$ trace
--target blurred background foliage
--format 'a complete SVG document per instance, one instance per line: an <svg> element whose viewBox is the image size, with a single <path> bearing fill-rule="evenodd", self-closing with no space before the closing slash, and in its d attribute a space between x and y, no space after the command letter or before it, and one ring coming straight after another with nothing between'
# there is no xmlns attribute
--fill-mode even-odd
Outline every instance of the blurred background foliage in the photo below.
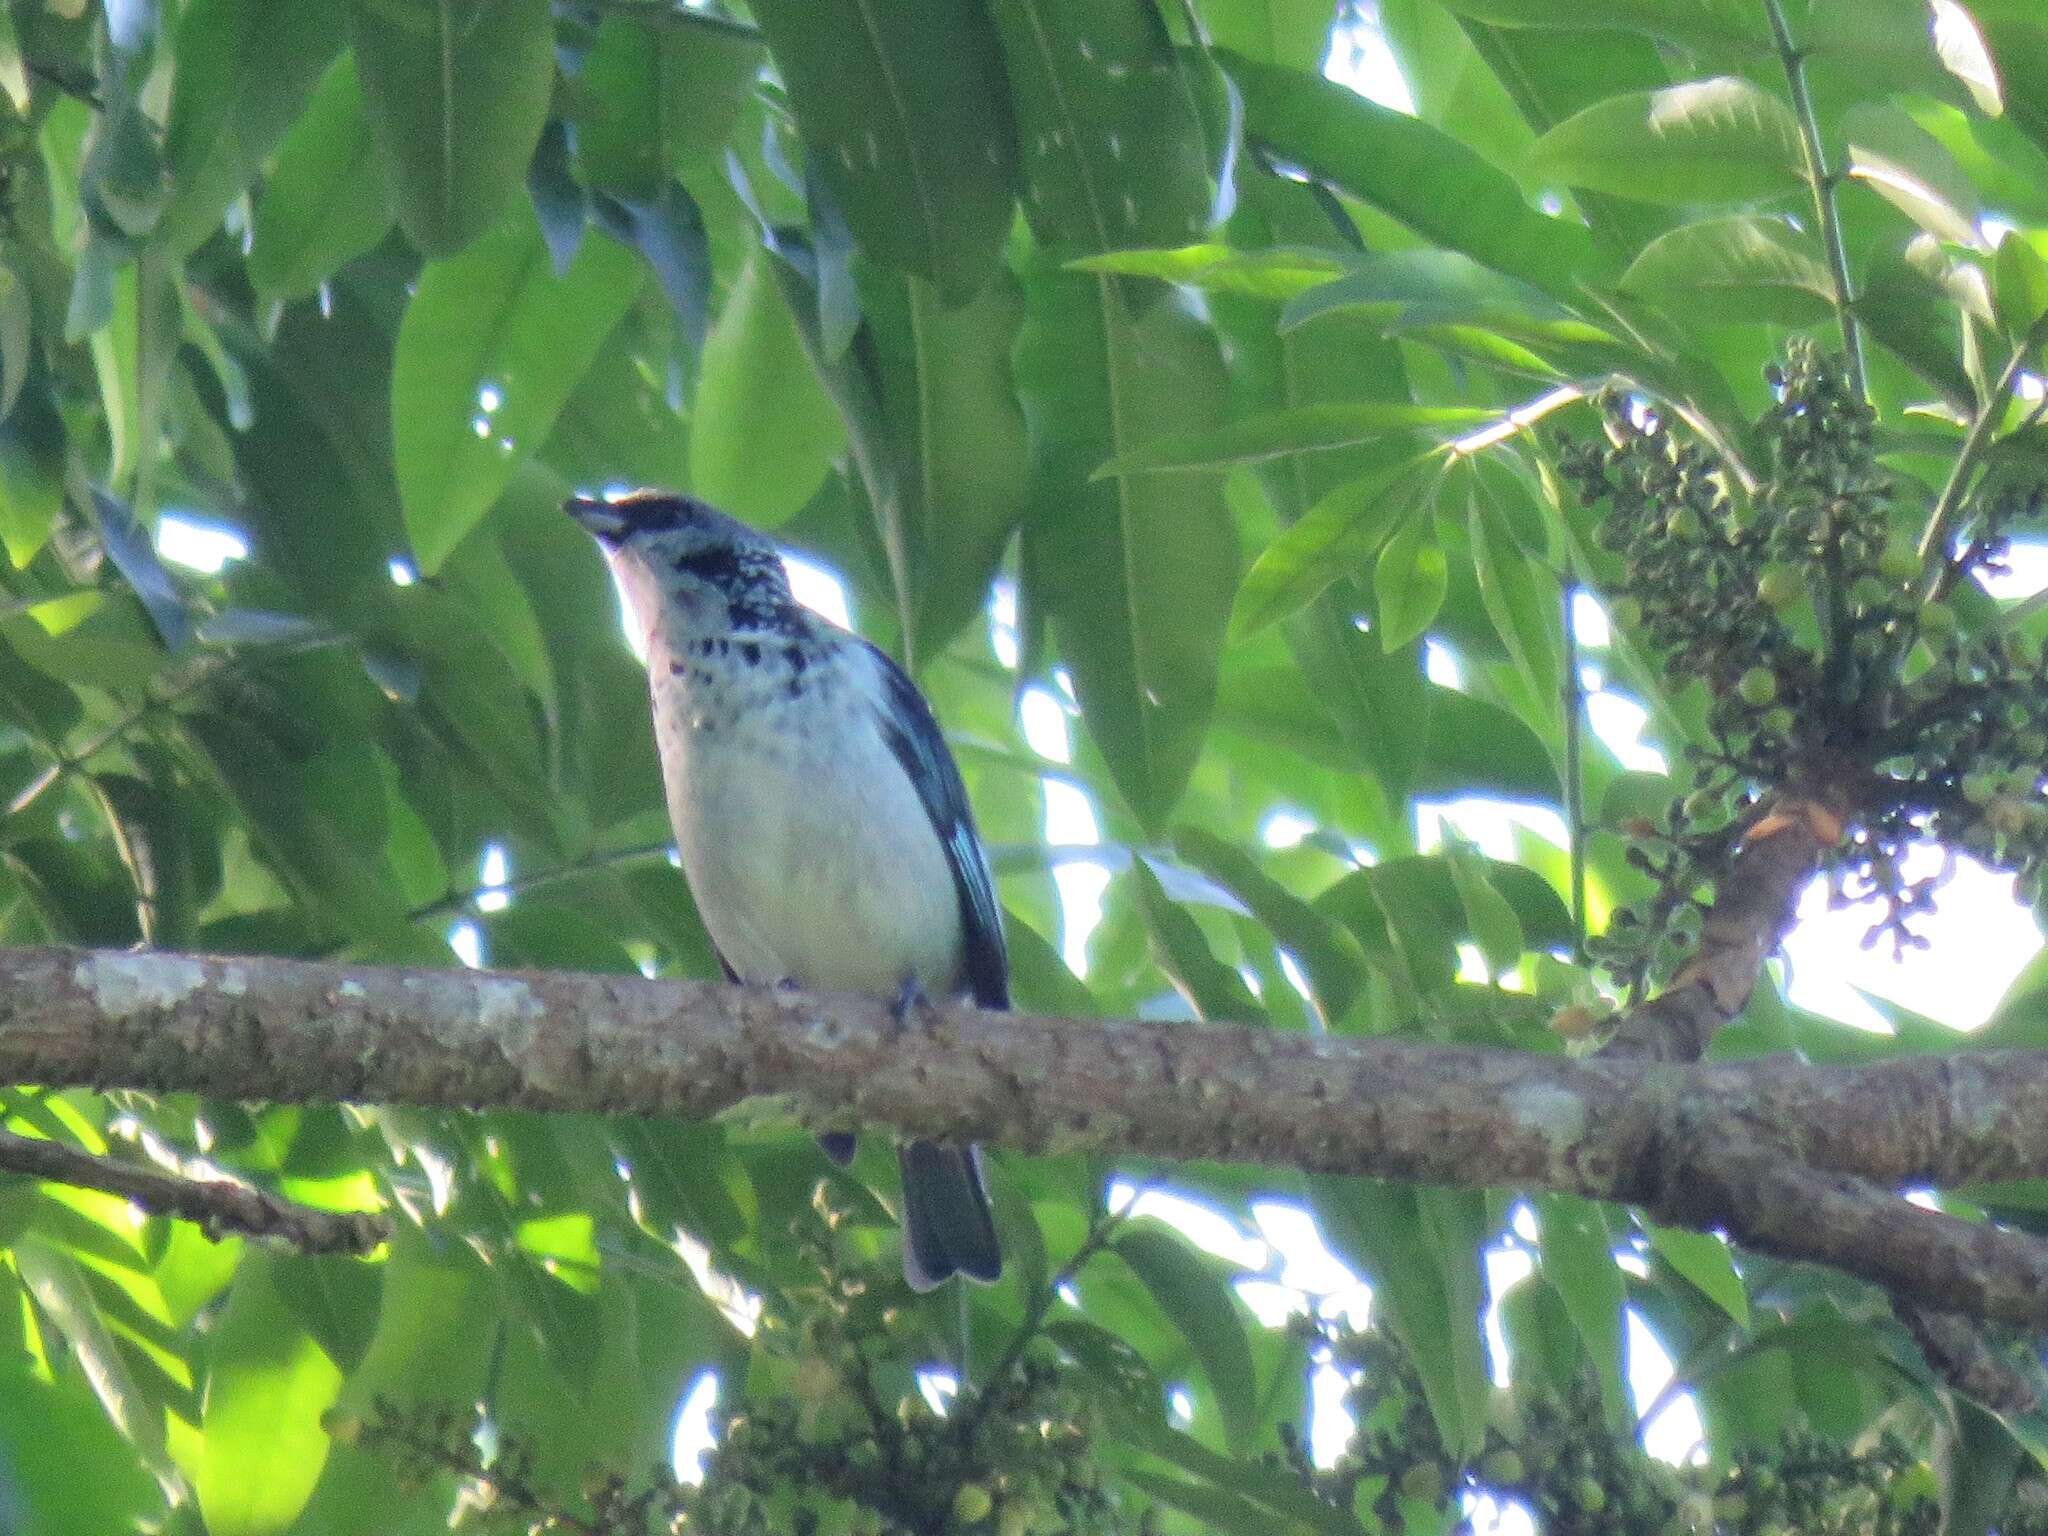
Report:
<svg viewBox="0 0 2048 1536"><path fill-rule="evenodd" d="M1553 1018L1591 1019L1604 995L1578 941L1649 887L1610 828L1684 792L1657 756L1581 730L1583 666L1670 751L1700 740L1706 713L1593 600L1611 564L1555 472L1557 442L1599 434L1589 393L1616 384L1740 459L1789 336L1842 340L1802 127L1825 152L1884 464L1930 500L1974 421L2006 462L2042 459L2038 379L2002 366L2048 307L2048 15L2026 0L1784 0L1806 99L1794 101L1763 0L1185 0L757 0L748 8L608 0L11 0L0 35L0 939L708 976L715 968L668 843L641 678L596 549L555 510L572 488L684 487L778 533L820 596L910 663L951 734L1002 879L1021 1005L1565 1049ZM218 1167L316 1205L391 1211L399 1235L371 1261L274 1253L54 1185L0 1187L0 1528L30 1532L422 1532L500 1518L626 1530L690 1512L703 1529L1428 1531L1484 1515L1574 1529L1989 1529L2048 1454L2042 1418L1983 1413L1937 1383L1874 1292L1587 1204L1220 1167L993 1154L1005 1280L916 1300L895 1281L890 1159L873 1147L841 1175L792 1129L48 1092L0 1092L10 1129L181 1168ZM1770 980L1719 1049L1844 1060L1955 1043L1904 1012L1884 1039L1796 1010ZM1684 1397L1701 1425L1690 1484L1626 1471L1635 1421ZM703 1503L634 1493L687 1453L712 1397L737 1426ZM1779 1453L1840 1460L1827 1526L1756 1489ZM2005 1044L2048 1044L2032 971L1991 1026ZM1375 1348L1280 1318L1353 1306L1371 1283ZM1513 803L1486 850L1441 831L1446 804ZM1658 1402L1631 1396L1630 1354L1654 1339L1679 1370ZM1957 622L2048 628L1971 590ZM892 1504L862 1479L876 1454L920 1495ZM1139 1184L1177 1221L1109 1217ZM1607 1471L1657 1498L1623 1517ZM1363 1417L1341 1470L1346 1381Z"/></svg>

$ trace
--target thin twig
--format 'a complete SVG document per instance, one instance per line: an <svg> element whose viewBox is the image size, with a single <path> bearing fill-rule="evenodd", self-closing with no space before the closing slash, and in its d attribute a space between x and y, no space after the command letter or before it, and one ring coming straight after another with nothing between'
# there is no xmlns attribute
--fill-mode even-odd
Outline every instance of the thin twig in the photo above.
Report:
<svg viewBox="0 0 2048 1536"><path fill-rule="evenodd" d="M389 1236L388 1221L369 1213L317 1210L224 1178L201 1180L99 1157L49 1141L0 1130L0 1168L58 1183L100 1190L127 1200L151 1213L177 1216L200 1224L212 1237L227 1232L281 1239L306 1252L368 1253Z"/></svg>
<svg viewBox="0 0 2048 1536"><path fill-rule="evenodd" d="M1041 1331L1062 1286L1068 1283L1109 1241L1135 1210L1141 1198L1161 1181L1154 1179L1136 1187L1123 1207L1113 1211L1105 1209L1095 1221L1075 1254L1048 1280L1000 1358L984 1380L959 1421L956 1432L960 1445L967 1445L990 1404L991 1397L1020 1362L1026 1349Z"/></svg>
<svg viewBox="0 0 2048 1536"><path fill-rule="evenodd" d="M1562 598L1562 641L1564 664L1562 695L1564 742L1564 800L1567 823L1571 913L1574 961L1583 965L1586 961L1587 921L1582 719L1585 706L1575 621L1575 599L1579 589L1574 565L1567 551Z"/></svg>
<svg viewBox="0 0 2048 1536"><path fill-rule="evenodd" d="M1928 567L1936 554L1946 548L1978 459L1991 439L2027 355L2048 330L2048 317L2044 317L2014 348L1999 377L1974 418L1948 475L1938 495L1915 551L1923 567ZM1938 570L1929 582L1929 591L1939 578Z"/></svg>
<svg viewBox="0 0 2048 1536"><path fill-rule="evenodd" d="M1780 0L1763 0L1799 126L1805 173L1814 201L1831 274L1835 307L1843 337L1845 362L1851 387L1859 400L1869 398L1861 340L1854 312L1854 298L1839 215L1834 196L1834 180L1828 168L1818 121L1806 80L1804 53L1793 43Z"/></svg>

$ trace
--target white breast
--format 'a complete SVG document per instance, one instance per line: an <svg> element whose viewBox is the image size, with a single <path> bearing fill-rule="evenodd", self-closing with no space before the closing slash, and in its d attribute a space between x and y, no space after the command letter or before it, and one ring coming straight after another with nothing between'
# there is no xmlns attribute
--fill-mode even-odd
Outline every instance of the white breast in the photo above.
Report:
<svg viewBox="0 0 2048 1536"><path fill-rule="evenodd" d="M844 689L843 667L866 658L854 655L812 666L795 697L780 676L741 677L719 695L692 694L656 670L656 724L671 815L687 877L713 942L743 979L893 996L911 975L934 998L955 992L961 971L960 915L952 873L921 802L858 696Z"/></svg>

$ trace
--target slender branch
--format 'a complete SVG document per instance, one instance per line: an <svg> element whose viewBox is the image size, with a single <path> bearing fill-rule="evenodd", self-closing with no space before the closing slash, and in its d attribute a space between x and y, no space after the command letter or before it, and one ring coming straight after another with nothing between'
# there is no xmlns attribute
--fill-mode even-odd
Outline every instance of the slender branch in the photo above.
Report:
<svg viewBox="0 0 2048 1536"><path fill-rule="evenodd" d="M1787 799L1751 828L1717 886L1717 897L1704 917L1699 950L1662 993L1630 1011L1601 1053L1602 1057L1690 1062L1702 1057L1714 1034L1744 1010L1765 962L1792 925L1799 892L1818 869L1825 849L1840 836L1842 811L1822 801Z"/></svg>
<svg viewBox="0 0 2048 1536"><path fill-rule="evenodd" d="M384 1219L371 1214L313 1209L227 1179L196 1179L96 1156L57 1143L0 1130L0 1169L58 1183L104 1191L127 1200L152 1213L177 1216L199 1223L212 1237L228 1232L281 1239L307 1252L368 1253L389 1235Z"/></svg>
<svg viewBox="0 0 2048 1536"><path fill-rule="evenodd" d="M674 844L659 841L595 853L562 865L535 871L492 884L486 883L450 892L413 908L407 916L409 922L427 921L437 917L476 910L481 899L496 895L513 896L527 893L595 871L666 855Z"/></svg>
<svg viewBox="0 0 2048 1536"><path fill-rule="evenodd" d="M1788 28L1781 0L1763 0L1800 129L1805 175L1813 196L1830 270L1836 311L1843 337L1845 362L1851 387L1860 400L1869 398L1861 339L1854 313L1854 296L1831 172L1828 168L1817 116L1807 84L1804 53L1795 45Z"/></svg>
<svg viewBox="0 0 2048 1536"><path fill-rule="evenodd" d="M1923 567L1930 567L1937 553L1945 551L1962 506L1964 494L1975 467L2005 411L2006 403L2029 351L2040 338L2048 322L2039 323L2014 348L1999 377L1973 419L1948 476L1938 494L1916 549Z"/></svg>
<svg viewBox="0 0 2048 1536"><path fill-rule="evenodd" d="M1032 1340L1037 1337L1058 1296L1060 1287L1072 1279L1105 1246L1134 1211L1148 1184L1133 1191L1130 1199L1119 1210L1105 1210L1095 1219L1076 1253L1048 1281L1012 1337L1001 1358L984 1379L973 1400L959 1421L956 1432L960 1445L971 1445L973 1431L990 1407L992 1396L1016 1367Z"/></svg>
<svg viewBox="0 0 2048 1536"><path fill-rule="evenodd" d="M275 1101L344 1100L704 1117L766 1098L814 1129L880 1124L914 1136L1007 1143L1027 1150L1104 1148L1172 1159L1210 1158L1468 1187L1512 1185L1644 1206L1673 1220L1730 1230L1779 1257L1824 1261L1907 1294L1964 1297L1986 1317L2048 1327L2048 1292L2009 1238L1895 1201L1886 1226L1852 1201L1814 1201L1813 1220L1764 1226L1724 1170L1742 1156L1894 1189L2048 1177L2048 1051L1992 1051L1906 1057L1850 1068L1761 1061L1683 1065L1647 1059L1583 1060L1412 1041L931 1008L900 1022L888 1000L609 975L506 974L46 948L0 949L0 1080L190 1092Z"/></svg>
<svg viewBox="0 0 2048 1536"><path fill-rule="evenodd" d="M1568 550L1562 593L1562 644L1564 668L1562 695L1564 751L1564 803L1568 834L1569 879L1574 961L1583 964L1586 959L1587 920L1583 751L1584 690L1575 620L1575 602L1579 587L1575 568Z"/></svg>

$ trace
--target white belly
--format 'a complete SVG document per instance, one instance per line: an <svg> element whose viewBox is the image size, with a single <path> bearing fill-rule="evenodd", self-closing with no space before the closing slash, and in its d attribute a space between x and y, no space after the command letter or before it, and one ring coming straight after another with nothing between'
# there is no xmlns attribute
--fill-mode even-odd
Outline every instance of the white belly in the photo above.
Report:
<svg viewBox="0 0 2048 1536"><path fill-rule="evenodd" d="M960 908L950 867L913 787L876 731L834 732L836 752L805 746L799 733L725 719L709 730L658 707L669 802L685 872L712 940L742 979L894 996L910 976L933 998L952 995L960 981Z"/></svg>

